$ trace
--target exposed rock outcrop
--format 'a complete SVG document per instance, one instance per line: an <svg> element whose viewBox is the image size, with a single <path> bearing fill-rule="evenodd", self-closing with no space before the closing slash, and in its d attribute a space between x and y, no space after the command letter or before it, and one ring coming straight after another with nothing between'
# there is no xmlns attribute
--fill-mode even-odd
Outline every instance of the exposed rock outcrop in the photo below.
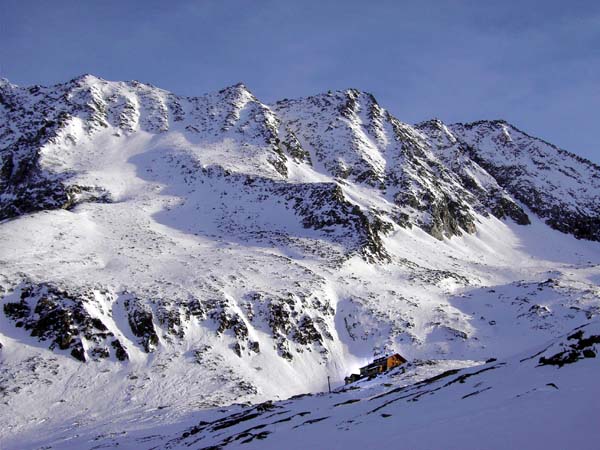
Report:
<svg viewBox="0 0 600 450"><path fill-rule="evenodd" d="M69 351L72 356L81 361L85 361L90 357L94 359L109 357L107 341L114 336L99 317L94 317L88 312L86 305L93 301L93 292L88 291L80 292L70 292L50 284L39 284L23 283L18 286L13 295L18 301L10 301L3 304L4 314L13 321L16 327L23 328L40 341L49 341L49 348Z"/></svg>

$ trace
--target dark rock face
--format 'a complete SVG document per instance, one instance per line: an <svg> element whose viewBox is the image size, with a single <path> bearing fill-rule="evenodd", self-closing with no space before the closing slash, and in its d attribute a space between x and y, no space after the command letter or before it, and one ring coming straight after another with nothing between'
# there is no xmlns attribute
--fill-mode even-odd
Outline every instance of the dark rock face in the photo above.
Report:
<svg viewBox="0 0 600 450"><path fill-rule="evenodd" d="M141 301L132 296L124 300L124 305L128 315L128 321L131 329L134 335L139 338L139 342L147 353L153 352L160 341L153 322L153 314L149 307L141 303Z"/></svg>
<svg viewBox="0 0 600 450"><path fill-rule="evenodd" d="M227 330L231 330L238 341L245 341L248 337L248 327L240 315L233 310L225 300L209 300L205 303L210 311L209 316L217 323L217 333L222 334Z"/></svg>
<svg viewBox="0 0 600 450"><path fill-rule="evenodd" d="M86 361L86 357L85 352L81 343L79 342L78 342L73 345L72 351L71 349L71 354L74 358L80 360L78 361L84 362Z"/></svg>
<svg viewBox="0 0 600 450"><path fill-rule="evenodd" d="M511 218L516 223L520 225L527 225L531 224L529 217L520 206L519 206L513 201L505 197L496 197L494 203L491 207L491 211L494 216L500 219Z"/></svg>
<svg viewBox="0 0 600 450"><path fill-rule="evenodd" d="M459 175L463 185L484 207L478 211L484 214L488 212L501 219L509 218L521 225L529 225L530 219L520 205L524 205L541 218L552 228L582 239L600 240L600 168L591 162L556 147L540 139L532 137L503 121L482 121L466 124L455 124L447 127L437 119L416 125L428 138L437 155L451 170Z"/></svg>
<svg viewBox="0 0 600 450"><path fill-rule="evenodd" d="M446 236L462 235L462 229L468 233L474 233L476 230L473 216L470 213L466 205L460 203L443 195L441 201L433 203L430 208L432 220L430 224L423 227L433 236L441 240Z"/></svg>
<svg viewBox="0 0 600 450"><path fill-rule="evenodd" d="M323 337L316 327L313 319L308 316L306 316L300 320L300 321L294 335L294 340L299 343L303 345L307 345L313 343L322 343Z"/></svg>
<svg viewBox="0 0 600 450"><path fill-rule="evenodd" d="M554 207L549 209L534 208L541 218L546 218L546 223L553 228L568 234L573 234L576 238L596 241L600 241L600 211L598 217L590 217L577 212L565 211L558 207Z"/></svg>
<svg viewBox="0 0 600 450"><path fill-rule="evenodd" d="M165 301L158 304L156 308L156 318L163 329L168 332L168 334L182 338L184 337L184 332L182 319L183 319L180 309L180 306L175 302ZM185 310L185 305L183 309Z"/></svg>
<svg viewBox="0 0 600 450"><path fill-rule="evenodd" d="M37 284L23 283L16 289L21 301L4 303L3 307L5 315L14 322L16 327L22 327L30 332L31 337L36 337L40 341L50 341L49 349L71 350L71 355L81 361L86 361L89 356L82 343L84 338L88 345L91 356L96 359L108 357L109 353L104 344L107 339L113 336L99 318L93 318L87 311L84 305L92 299L93 294L89 292L70 292L49 284Z"/></svg>
<svg viewBox="0 0 600 450"><path fill-rule="evenodd" d="M372 219L357 205L350 202L345 196L340 186L334 183L312 183L308 184L285 185L280 187L276 190L291 202L293 208L302 219L303 226L317 230L324 230L335 228L342 230L342 235L337 240L357 241L356 248L366 259L374 261L384 261L390 258L381 241L381 235L391 230L392 225L374 215Z"/></svg>
<svg viewBox="0 0 600 450"><path fill-rule="evenodd" d="M0 220L44 209L58 208L67 203L68 197L65 189L59 179L46 177L38 166L39 148L52 137L60 125L52 121L46 121L39 129L19 138L16 142L0 151L0 192L6 200L0 202Z"/></svg>
<svg viewBox="0 0 600 450"><path fill-rule="evenodd" d="M61 100L38 87L31 88L27 91L9 86L0 86L0 97L6 120L0 122L0 194L3 198L0 202L0 220L6 219L46 209L70 209L78 203L85 201L107 202L111 200L108 193L97 187L71 185L67 183L68 176L52 174L42 169L39 164L41 147L58 141L58 134L73 118L73 114L82 113L87 115L91 113L79 105L71 104L71 113L57 107ZM63 95L67 94L67 85L62 85ZM94 114L87 116L93 121Z"/></svg>
<svg viewBox="0 0 600 450"><path fill-rule="evenodd" d="M595 358L598 352L596 345L600 343L600 335L590 335L586 337L583 330L580 330L567 337L567 341L573 341L573 343L563 345L563 350L555 354L548 357L544 356L539 359L539 365L553 365L561 367L567 364L571 364L585 358Z"/></svg>
<svg viewBox="0 0 600 450"><path fill-rule="evenodd" d="M475 155L475 159L494 176L499 183L504 186L516 199L524 204L553 228L581 239L600 240L600 210L597 211L597 216L591 217L573 210L571 205L558 199L539 189L534 182L527 180L519 180L523 174L521 169L517 167L499 167Z"/></svg>
<svg viewBox="0 0 600 450"><path fill-rule="evenodd" d="M262 352L259 342L253 339L252 329L261 331L271 336L275 347L282 358L292 361L294 348L296 352L311 351L316 345L321 353L326 353L323 343L325 339L332 340L333 338L323 317L333 316L332 308L318 299L288 292L286 296L278 297L262 292L250 292L243 296L240 310L226 297L204 300L200 302L201 308L206 314L196 318L203 321L211 321L216 327L216 333L224 338L233 340L229 347L240 357L244 357ZM306 311L320 316L315 319L310 318Z"/></svg>
<svg viewBox="0 0 600 450"><path fill-rule="evenodd" d="M24 326L24 320L28 318L30 314L31 310L30 306L25 302L21 302L19 303L8 303L4 304L4 312L6 316L15 321L15 326L19 328Z"/></svg>
<svg viewBox="0 0 600 450"><path fill-rule="evenodd" d="M290 155L295 161L300 163L305 162L309 164L312 164L310 153L304 149L296 136L293 131L288 128L286 128L284 137L280 142L284 149L286 153Z"/></svg>
<svg viewBox="0 0 600 450"><path fill-rule="evenodd" d="M129 359L129 357L125 347L121 344L121 343L118 339L111 342L111 346L115 349L115 354L116 358L120 361L124 361Z"/></svg>
<svg viewBox="0 0 600 450"><path fill-rule="evenodd" d="M256 353L260 353L260 347L259 342L255 341L251 341L250 343L249 341L249 348L252 352Z"/></svg>
<svg viewBox="0 0 600 450"><path fill-rule="evenodd" d="M454 134L440 121L435 119L418 124L417 128L427 136L430 144L436 155L448 169L457 174L462 188L469 194L466 198L475 211L485 216L490 213L500 219L510 218L516 223L522 225L530 224L529 218L522 208L515 201L509 193L480 165L476 159L471 158L469 146L458 140ZM462 227L473 231L475 227L472 217L465 216L469 223L463 223ZM458 212L464 214L465 210L463 206Z"/></svg>
<svg viewBox="0 0 600 450"><path fill-rule="evenodd" d="M327 353L323 345L325 339L333 339L323 318L334 314L330 307L322 304L317 300L309 304L308 299L299 298L291 293L286 297L275 298L259 292L252 292L245 297L253 309L252 323L257 324L265 322L269 328L265 330L272 336L275 342L275 347L282 358L293 360L292 346L295 346L297 352L310 351L316 347L322 353ZM322 317L315 319L303 312L309 306ZM249 341L249 350L259 352L258 342Z"/></svg>

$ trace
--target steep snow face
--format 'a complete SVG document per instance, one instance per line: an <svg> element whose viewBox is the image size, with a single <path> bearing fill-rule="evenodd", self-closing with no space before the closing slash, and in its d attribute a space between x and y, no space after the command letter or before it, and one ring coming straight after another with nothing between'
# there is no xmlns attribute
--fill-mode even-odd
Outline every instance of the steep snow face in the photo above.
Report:
<svg viewBox="0 0 600 450"><path fill-rule="evenodd" d="M0 286L3 301L0 313L0 396L11 412L1 416L0 433L16 442L23 436L50 435L58 448L84 428L102 433L121 433L109 424L115 410L123 411L119 420L132 426L178 423L194 409L280 398L324 389L329 375L334 386L374 356L397 351L410 359L454 361L440 366L452 368L514 354L517 348L533 347L592 320L599 313L600 245L551 222L506 179L498 176L475 142L437 120L413 127L396 120L369 95L353 90L264 105L242 84L196 98L183 98L140 82L109 82L89 75L56 86L23 88L4 82L0 84ZM581 190L563 198L565 211L577 211L594 224L597 194L588 186L589 208L584 210ZM562 181L558 162L528 173L526 179L541 192L547 180ZM598 170L590 163L579 161L589 172L579 171L595 187ZM508 164L498 151L496 167Z"/></svg>

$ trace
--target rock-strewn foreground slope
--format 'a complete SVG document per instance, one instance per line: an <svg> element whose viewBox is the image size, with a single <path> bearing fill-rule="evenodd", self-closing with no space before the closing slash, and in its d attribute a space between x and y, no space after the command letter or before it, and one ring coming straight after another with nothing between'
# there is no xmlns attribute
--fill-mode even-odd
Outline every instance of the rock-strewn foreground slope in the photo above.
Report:
<svg viewBox="0 0 600 450"><path fill-rule="evenodd" d="M392 427L402 417L401 435L418 449L419 423L405 420L414 415L422 418L451 404L454 420L469 420L487 407L511 408L510 396L555 389L539 383L546 368L511 357L541 345L591 322L600 311L600 167L524 133L502 120L446 125L436 119L412 127L396 119L368 94L352 89L265 105L241 84L202 97L186 98L138 82L110 82L87 75L57 86L21 88L0 80L0 362L0 434L7 448L89 448L119 445L134 448L187 446L187 439L176 433L203 413L209 419L195 431L195 446L277 445L300 423L291 418L278 437L262 420L286 404L216 410L233 403L253 403L324 390L329 375L337 387L346 375L376 355L396 351L417 362L400 377L403 384L453 368L470 367L495 356L518 389L495 389L492 374L467 402L454 402L454 390L443 389L431 402L395 401L394 411L362 417L368 395L400 396L381 379L358 388L350 419L328 400L303 399L298 408L323 408L335 424L337 441L369 440L368 427ZM588 381L599 374L594 340L580 362L560 369L566 389L593 389ZM561 392L561 400L526 401L528 409L566 415L568 424L595 408ZM218 425L255 412L247 431ZM303 430L319 440L327 427L323 424ZM581 443L593 443L590 429L583 429ZM460 373L478 372L499 363L489 363ZM430 384L405 388L414 396ZM519 370L528 373L520 386ZM514 428L522 438L527 429Z"/></svg>

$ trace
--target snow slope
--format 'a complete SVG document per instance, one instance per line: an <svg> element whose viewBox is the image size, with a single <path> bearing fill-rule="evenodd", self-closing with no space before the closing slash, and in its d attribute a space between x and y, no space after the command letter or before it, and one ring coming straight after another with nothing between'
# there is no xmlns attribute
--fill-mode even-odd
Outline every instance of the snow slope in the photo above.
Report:
<svg viewBox="0 0 600 450"><path fill-rule="evenodd" d="M375 448L383 443L395 442L410 448L473 448L502 449L507 447L539 449L558 448L594 449L600 433L597 426L597 363L595 359L600 345L600 327L594 322L540 346L501 360L492 359L480 364L470 361L415 361L372 380L360 381L330 393L306 394L275 402L270 401L254 405L235 405L225 409L211 409L191 414L179 423L166 424L160 409L152 411L152 427L147 423L137 423L137 429L124 431L129 424L113 425L114 431L101 434L87 423L78 424L78 434L65 439L57 431L26 441L27 445L49 444L61 448L103 448L116 446L127 449L148 448L182 449L247 448L251 449L310 448L345 449ZM23 441L7 441L7 448L22 448Z"/></svg>
<svg viewBox="0 0 600 450"><path fill-rule="evenodd" d="M87 75L56 86L22 88L3 81L0 85L0 279L3 309L0 313L0 435L10 448L83 448L120 443L135 448L161 447L199 413L216 420L217 408L236 403L254 403L325 390L328 375L337 387L344 377L377 355L397 351L410 360L434 361L415 366L408 383L446 369L469 367L492 357L509 361L504 370L522 370L511 356L544 344L594 320L600 309L599 184L600 168L499 121L447 126L436 120L410 127L392 116L369 95L353 89L264 105L242 84L192 99L136 82L111 82ZM593 408L578 397L548 403L548 411L558 411L568 404L577 416ZM564 382L580 379L587 391L595 365L586 359ZM460 410L452 394L430 408ZM403 439L423 439L416 422L402 431ZM347 435L348 440L368 439L368 422ZM374 380L360 392L384 392L386 380ZM495 399L507 408L510 389ZM209 442L221 435L213 430L201 434ZM160 426L160 436L136 441ZM338 410L325 400L323 406L335 418ZM465 417L488 406L478 401ZM418 421L434 413L424 405ZM526 366L533 380L542 371ZM240 406L223 412L247 411Z"/></svg>

